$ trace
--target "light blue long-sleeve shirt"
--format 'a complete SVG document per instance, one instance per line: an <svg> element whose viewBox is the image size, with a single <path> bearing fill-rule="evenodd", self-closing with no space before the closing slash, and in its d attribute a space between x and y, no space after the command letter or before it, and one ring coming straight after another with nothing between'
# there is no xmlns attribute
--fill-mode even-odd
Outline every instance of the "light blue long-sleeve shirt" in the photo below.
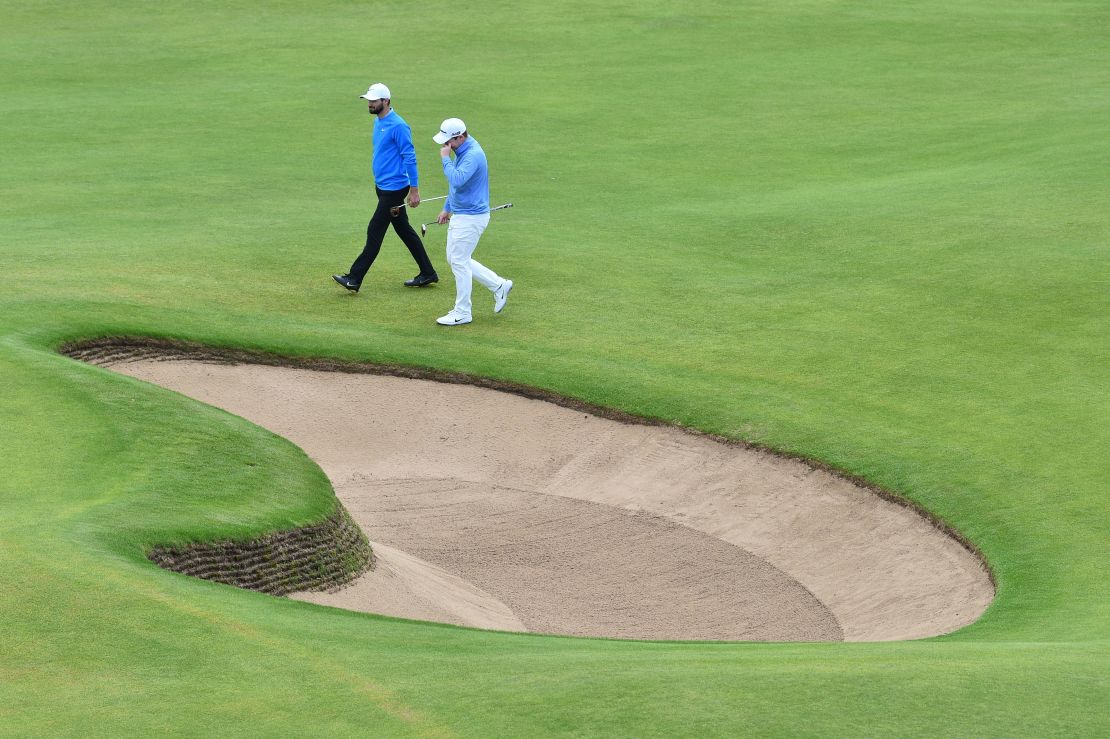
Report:
<svg viewBox="0 0 1110 739"><path fill-rule="evenodd" d="M410 126L393 110L383 118L375 118L373 133L373 154L372 163L375 185L382 190L400 190L406 187L418 188L417 161Z"/></svg>
<svg viewBox="0 0 1110 739"><path fill-rule="evenodd" d="M487 160L484 151L475 139L468 137L465 142L456 149L454 161L450 156L442 157L442 166L449 184L449 195L444 208L447 212L455 214L478 215L489 212L489 181Z"/></svg>

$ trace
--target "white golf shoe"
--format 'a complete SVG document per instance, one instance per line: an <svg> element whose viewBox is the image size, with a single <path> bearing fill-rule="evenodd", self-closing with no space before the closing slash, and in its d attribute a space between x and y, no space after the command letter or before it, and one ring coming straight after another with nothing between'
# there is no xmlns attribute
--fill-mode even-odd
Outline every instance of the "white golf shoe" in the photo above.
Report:
<svg viewBox="0 0 1110 739"><path fill-rule="evenodd" d="M467 324L471 322L472 320L471 316L460 315L453 310L447 314L436 319L436 322L441 325L450 326Z"/></svg>
<svg viewBox="0 0 1110 739"><path fill-rule="evenodd" d="M501 312L505 306L510 292L513 286L513 280L504 280L501 286L494 291L494 309L495 313Z"/></svg>

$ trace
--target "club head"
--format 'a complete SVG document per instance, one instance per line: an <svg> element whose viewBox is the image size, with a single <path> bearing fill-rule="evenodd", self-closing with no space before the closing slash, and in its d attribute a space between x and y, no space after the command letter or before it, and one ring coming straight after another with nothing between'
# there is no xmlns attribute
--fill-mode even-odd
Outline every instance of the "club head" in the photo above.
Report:
<svg viewBox="0 0 1110 739"><path fill-rule="evenodd" d="M400 211L400 210L399 206L394 206L390 208L390 211L391 217L397 217Z"/></svg>
<svg viewBox="0 0 1110 739"><path fill-rule="evenodd" d="M427 230L427 224L423 223L421 225L421 235L422 237L426 236Z"/></svg>

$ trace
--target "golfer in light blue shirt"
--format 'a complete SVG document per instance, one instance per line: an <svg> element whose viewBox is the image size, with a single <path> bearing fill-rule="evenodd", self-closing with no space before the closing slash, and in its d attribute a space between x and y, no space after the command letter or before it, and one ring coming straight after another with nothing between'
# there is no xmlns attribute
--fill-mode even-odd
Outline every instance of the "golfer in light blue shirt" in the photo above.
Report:
<svg viewBox="0 0 1110 739"><path fill-rule="evenodd" d="M513 285L512 280L504 279L471 257L490 219L488 166L485 152L476 140L470 137L463 121L457 118L443 120L440 130L432 139L442 147L440 153L443 170L449 184L449 193L444 207L437 218L437 223L448 223L446 255L456 281L456 299L454 307L449 313L437 319L437 324L451 326L466 324L472 322L472 281L476 280L494 294L494 313L502 312Z"/></svg>

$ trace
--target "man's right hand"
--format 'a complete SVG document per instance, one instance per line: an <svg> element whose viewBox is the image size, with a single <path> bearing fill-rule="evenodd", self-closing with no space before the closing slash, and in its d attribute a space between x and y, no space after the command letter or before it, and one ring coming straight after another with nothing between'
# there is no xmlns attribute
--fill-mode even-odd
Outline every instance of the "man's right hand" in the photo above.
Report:
<svg viewBox="0 0 1110 739"><path fill-rule="evenodd" d="M445 210L443 210L438 214L436 222L439 224L444 224L448 222L451 217L451 213Z"/></svg>

